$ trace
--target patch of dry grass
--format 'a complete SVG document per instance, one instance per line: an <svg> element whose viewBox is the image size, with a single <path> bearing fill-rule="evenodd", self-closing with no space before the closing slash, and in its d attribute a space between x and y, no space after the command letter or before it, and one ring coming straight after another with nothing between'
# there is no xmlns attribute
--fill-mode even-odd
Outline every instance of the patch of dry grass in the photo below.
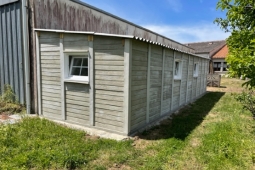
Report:
<svg viewBox="0 0 255 170"><path fill-rule="evenodd" d="M222 77L221 80L220 87L207 87L207 91L216 92L226 92L237 93L241 93L243 89L242 84L246 82L245 80L241 80L236 78L230 78Z"/></svg>

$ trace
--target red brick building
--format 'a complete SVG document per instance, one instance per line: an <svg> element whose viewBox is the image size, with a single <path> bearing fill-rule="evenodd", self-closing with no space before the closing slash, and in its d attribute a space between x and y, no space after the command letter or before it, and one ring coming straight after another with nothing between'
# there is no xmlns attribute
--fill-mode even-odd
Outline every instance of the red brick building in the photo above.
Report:
<svg viewBox="0 0 255 170"><path fill-rule="evenodd" d="M195 54L211 59L209 71L210 73L219 74L226 74L227 72L227 64L225 60L228 54L228 48L225 40L221 40L219 41L215 41L201 42L189 43L185 45L187 46L194 49L195 50Z"/></svg>

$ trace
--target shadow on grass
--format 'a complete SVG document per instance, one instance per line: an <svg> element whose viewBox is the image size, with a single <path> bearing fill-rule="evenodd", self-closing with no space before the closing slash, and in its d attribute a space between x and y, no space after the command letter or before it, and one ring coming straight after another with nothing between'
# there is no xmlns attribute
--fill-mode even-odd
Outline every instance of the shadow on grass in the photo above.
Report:
<svg viewBox="0 0 255 170"><path fill-rule="evenodd" d="M225 86L221 86L218 88L228 88Z"/></svg>
<svg viewBox="0 0 255 170"><path fill-rule="evenodd" d="M168 119L161 122L160 125L154 127L149 130L142 133L138 135L140 139L152 140L165 139L172 138L176 138L181 140L185 140L188 135L198 126L201 124L206 116L214 106L220 99L225 93L223 92L209 92L195 102L184 107L184 108L179 111L178 115L174 116L172 116L173 118L172 119Z"/></svg>

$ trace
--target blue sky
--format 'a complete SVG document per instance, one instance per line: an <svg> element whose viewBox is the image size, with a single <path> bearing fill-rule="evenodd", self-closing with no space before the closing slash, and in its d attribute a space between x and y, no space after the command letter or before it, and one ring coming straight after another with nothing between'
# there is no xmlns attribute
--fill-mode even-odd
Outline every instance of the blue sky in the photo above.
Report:
<svg viewBox="0 0 255 170"><path fill-rule="evenodd" d="M131 0L127 1L121 0L82 0L84 2L108 12L134 23L141 26L149 29L163 35L182 43L207 41L218 40L226 39L229 35L229 33L225 33L220 27L213 23L214 19L217 17L225 17L225 13L219 10L216 10L216 5L219 0L150 0Z"/></svg>

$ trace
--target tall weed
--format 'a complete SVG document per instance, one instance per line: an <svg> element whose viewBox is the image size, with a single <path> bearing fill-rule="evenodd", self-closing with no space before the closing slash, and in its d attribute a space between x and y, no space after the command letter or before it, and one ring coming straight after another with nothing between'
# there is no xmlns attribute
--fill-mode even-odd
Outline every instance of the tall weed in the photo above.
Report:
<svg viewBox="0 0 255 170"><path fill-rule="evenodd" d="M10 85L6 84L4 87L4 89L3 93L0 97L0 114L2 113L9 114L16 113L20 113L24 108L24 106L20 105L18 101L17 97L14 92Z"/></svg>

